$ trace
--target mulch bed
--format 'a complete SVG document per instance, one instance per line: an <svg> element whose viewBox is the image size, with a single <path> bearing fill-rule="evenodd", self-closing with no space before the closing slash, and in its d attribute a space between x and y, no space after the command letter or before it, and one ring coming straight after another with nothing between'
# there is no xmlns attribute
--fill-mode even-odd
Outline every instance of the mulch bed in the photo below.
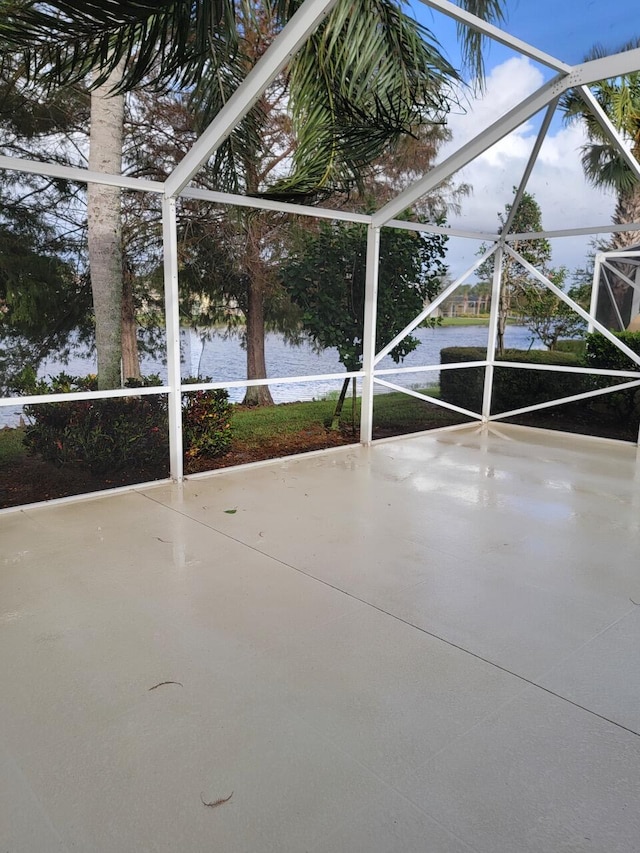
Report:
<svg viewBox="0 0 640 853"><path fill-rule="evenodd" d="M142 469L122 471L114 475L94 475L88 470L68 467L59 468L36 457L28 456L3 466L0 476L0 507L9 507L38 502L56 498L82 494L169 477L167 469ZM188 474L212 470L354 443L358 440L351 436L350 432L333 432L320 427L295 434L284 434L259 444L242 444L235 442L231 450L220 457L190 462L187 467Z"/></svg>
<svg viewBox="0 0 640 853"><path fill-rule="evenodd" d="M168 470L132 469L112 475L96 475L87 470L75 468L59 468L36 457L26 457L4 466L0 476L0 507L18 506L67 496L83 494L168 477ZM187 474L213 470L334 447L357 443L358 439L349 429L337 432L319 426L293 434L282 434L260 444L235 442L230 450L222 456L212 459L203 459L188 463ZM512 421L533 426L570 432L593 432L575 421L561 419L558 415L539 412ZM602 437L636 441L638 429L625 425L601 427L599 433ZM406 430L398 430L388 427L374 431L374 438L390 437L399 433L406 434ZM419 429L428 429L430 425L424 424ZM446 425L440 421L437 426Z"/></svg>

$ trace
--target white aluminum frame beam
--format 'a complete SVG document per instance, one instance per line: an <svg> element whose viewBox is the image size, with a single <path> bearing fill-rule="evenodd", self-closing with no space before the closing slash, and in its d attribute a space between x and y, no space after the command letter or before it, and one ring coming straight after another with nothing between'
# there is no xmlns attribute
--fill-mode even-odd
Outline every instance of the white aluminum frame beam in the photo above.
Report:
<svg viewBox="0 0 640 853"><path fill-rule="evenodd" d="M459 237L472 239L480 241L494 241L498 238L496 233L482 232L436 225L408 220L400 220L394 219L385 223L385 227L403 230L411 230L417 232L443 234L449 237Z"/></svg>
<svg viewBox="0 0 640 853"><path fill-rule="evenodd" d="M4 169L49 177L59 178L82 183L93 183L119 187L136 191L149 192L160 194L164 193L164 183L114 174L91 171L87 169L8 156L2 155L0 159L0 169Z"/></svg>
<svg viewBox="0 0 640 853"><path fill-rule="evenodd" d="M305 0L221 110L170 175L165 184L165 192L168 197L176 197L220 145L232 132L238 123L252 108L265 90L283 69L301 46L326 16L338 0Z"/></svg>
<svg viewBox="0 0 640 853"><path fill-rule="evenodd" d="M534 168L543 143L546 137L558 103L557 97L548 107L526 166L518 187L507 218L501 233L502 238L506 237L511 228L520 204L525 192L529 179Z"/></svg>
<svg viewBox="0 0 640 853"><path fill-rule="evenodd" d="M361 416L360 437L361 443L367 445L371 443L373 430L373 392L376 345L376 335L379 269L380 241L380 229L369 224L367 234L364 314L363 329L363 358L362 362L364 375L361 396Z"/></svg>
<svg viewBox="0 0 640 853"><path fill-rule="evenodd" d="M479 413L457 406L448 402L417 391L394 384L382 379L376 378L375 383L394 391L403 393L422 401L431 403L478 420L480 419Z"/></svg>
<svg viewBox="0 0 640 853"><path fill-rule="evenodd" d="M633 50L594 60L572 67L567 71L557 75L442 162L421 179L401 192L396 198L389 202L373 215L373 224L380 228L429 192L486 151L569 89L639 70L640 66L640 47Z"/></svg>
<svg viewBox="0 0 640 853"><path fill-rule="evenodd" d="M528 57L557 71L567 72L571 70L571 66L518 38L511 35L504 30L478 17L447 0L420 0L424 5L437 10L460 23L470 27L488 37Z"/></svg>
<svg viewBox="0 0 640 853"><path fill-rule="evenodd" d="M379 227L383 226L440 184L486 151L557 98L568 87L563 83L570 75L558 75L533 93L527 98L431 170L421 179L407 188L373 215L373 224Z"/></svg>
<svg viewBox="0 0 640 853"><path fill-rule="evenodd" d="M299 205L294 203L279 201L263 197L259 198L197 188L185 187L178 197L212 202L219 205L244 207L270 211L287 213L295 215L358 223L368 225L371 221L371 215L336 209L316 207L309 205Z"/></svg>
<svg viewBox="0 0 640 853"><path fill-rule="evenodd" d="M636 364L640 365L640 356L632 350L559 288L552 282L509 246L505 245L504 249L509 254L530 273L570 307L583 319L610 341Z"/></svg>
<svg viewBox="0 0 640 853"><path fill-rule="evenodd" d="M634 290L638 290L640 287L640 283L632 281L625 273L615 267L605 258L602 262L602 266L610 271L625 282ZM624 256L617 256L618 258L622 257L624 260Z"/></svg>
<svg viewBox="0 0 640 853"><path fill-rule="evenodd" d="M566 229L548 230L537 232L523 232L507 235L503 238L505 242L513 242L519 240L543 239L580 236L602 233L615 233L629 231L640 230L640 222L634 222L621 225L608 224L604 225Z"/></svg>
<svg viewBox="0 0 640 853"><path fill-rule="evenodd" d="M494 244L479 258L460 276L446 288L427 306L400 332L375 356L374 365L377 365L385 356L389 354L393 348L408 335L425 319L435 310L481 265L497 250L498 246Z"/></svg>
<svg viewBox="0 0 640 853"><path fill-rule="evenodd" d="M164 197L162 201L163 227L165 316L167 355L167 368L169 392L168 398L170 468L170 474L173 480L181 482L184 474L183 461L183 432L182 417L180 328L179 309L177 231L176 210L176 200Z"/></svg>
<svg viewBox="0 0 640 853"><path fill-rule="evenodd" d="M577 90L593 115L614 144L625 161L636 177L640 180L640 165L630 151L627 150L624 139L602 108L589 88L585 86L581 86Z"/></svg>
<svg viewBox="0 0 640 853"><path fill-rule="evenodd" d="M640 380L627 382L605 388L581 393L536 404L512 410L499 413L488 418L489 421L501 420L518 415L554 407L565 404L590 399L608 394L640 387Z"/></svg>

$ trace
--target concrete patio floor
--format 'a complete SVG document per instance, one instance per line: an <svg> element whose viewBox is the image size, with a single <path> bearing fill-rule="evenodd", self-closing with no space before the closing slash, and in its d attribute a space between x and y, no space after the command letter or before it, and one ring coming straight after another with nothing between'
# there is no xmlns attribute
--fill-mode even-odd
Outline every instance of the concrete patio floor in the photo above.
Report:
<svg viewBox="0 0 640 853"><path fill-rule="evenodd" d="M0 852L110 851L218 851L222 853L594 853L640 851L640 467L633 447L500 425L488 433L474 427L312 455L121 494L0 514Z"/></svg>

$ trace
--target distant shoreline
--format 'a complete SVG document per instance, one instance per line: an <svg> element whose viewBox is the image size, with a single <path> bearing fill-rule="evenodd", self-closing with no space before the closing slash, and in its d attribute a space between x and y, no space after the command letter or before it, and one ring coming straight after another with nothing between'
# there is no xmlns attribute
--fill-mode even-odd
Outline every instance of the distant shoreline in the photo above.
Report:
<svg viewBox="0 0 640 853"><path fill-rule="evenodd" d="M444 317L440 318L440 325L444 327L453 326L489 326L489 317L476 317L470 316L468 317Z"/></svg>

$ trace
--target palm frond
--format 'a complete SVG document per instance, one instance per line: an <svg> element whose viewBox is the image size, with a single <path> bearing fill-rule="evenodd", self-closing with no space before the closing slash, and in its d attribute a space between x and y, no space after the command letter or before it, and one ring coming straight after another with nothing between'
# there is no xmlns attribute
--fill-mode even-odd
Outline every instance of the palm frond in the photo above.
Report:
<svg viewBox="0 0 640 853"><path fill-rule="evenodd" d="M22 52L32 77L45 77L53 85L65 84L82 79L91 71L97 71L93 85L104 83L114 69L124 60L124 74L118 91L131 89L143 81L167 88L176 84L189 87L198 80L203 66L214 47L232 49L237 40L234 0L190 0L186 2L170 0L56 0L45 2L16 0L0 22L0 37L8 51Z"/></svg>
<svg viewBox="0 0 640 853"><path fill-rule="evenodd" d="M627 192L637 185L638 180L618 151L610 144L592 144L583 147L581 161L585 175L589 181L596 186L612 189L618 192Z"/></svg>
<svg viewBox="0 0 640 853"><path fill-rule="evenodd" d="M481 89L485 76L483 54L483 50L486 39L480 32L462 24L458 24L457 29L463 52L463 60ZM457 0L458 4L468 12L486 21L497 24L505 21L504 0Z"/></svg>
<svg viewBox="0 0 640 853"><path fill-rule="evenodd" d="M411 133L421 124L443 122L454 98L450 83L457 79L456 72L443 58L433 34L406 15L390 0L354 0L338 4L324 23L293 59L289 68L290 106L298 143L294 156L292 175L275 186L273 192L305 196L353 188L365 168L402 135Z"/></svg>

